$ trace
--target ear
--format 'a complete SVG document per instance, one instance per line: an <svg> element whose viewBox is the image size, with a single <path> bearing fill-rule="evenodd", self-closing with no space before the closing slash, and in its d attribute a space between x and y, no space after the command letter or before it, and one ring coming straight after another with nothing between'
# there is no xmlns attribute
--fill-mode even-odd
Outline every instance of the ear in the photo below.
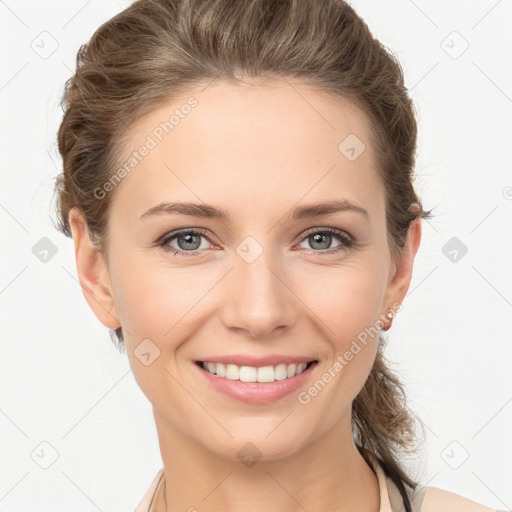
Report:
<svg viewBox="0 0 512 512"><path fill-rule="evenodd" d="M74 207L69 214L69 223L71 228L75 249L75 255L78 275L84 297L100 322L107 327L113 329L120 327L120 323L115 303L107 266L102 254L93 244L90 237L86 222L82 213L78 208Z"/></svg>
<svg viewBox="0 0 512 512"><path fill-rule="evenodd" d="M410 223L404 248L397 261L392 264L389 280L383 304L386 308L383 314L389 309L393 309L393 315L397 307L393 308L394 304L401 304L405 297L409 288L412 276L413 262L420 244L421 238L421 218L418 218Z"/></svg>

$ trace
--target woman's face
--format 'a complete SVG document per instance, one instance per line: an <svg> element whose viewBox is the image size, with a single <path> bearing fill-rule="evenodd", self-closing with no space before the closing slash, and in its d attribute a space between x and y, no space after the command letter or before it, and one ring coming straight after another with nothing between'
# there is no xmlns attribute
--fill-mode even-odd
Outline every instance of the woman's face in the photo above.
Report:
<svg viewBox="0 0 512 512"><path fill-rule="evenodd" d="M300 85L282 81L271 85L234 86L223 82L189 91L143 118L132 127L125 148L126 175L115 188L110 211L108 264L97 278L107 291L99 294L96 282L89 285L97 299L86 298L102 322L112 328L122 325L128 356L136 380L152 404L159 427L182 435L224 458L235 459L240 448L250 441L269 460L291 455L338 425L350 426L350 405L365 381L373 363L384 312L401 302L409 285L412 261L419 242L419 224L413 250L395 264L391 259L386 236L384 187L376 172L367 119L351 103ZM256 367L241 372L249 378L274 379L275 373L257 368L284 363L288 372L293 361L318 361L298 376L272 382L250 384L208 374L197 361L223 362ZM310 207L327 203L348 206L322 213ZM198 205L172 209L174 203Z"/></svg>

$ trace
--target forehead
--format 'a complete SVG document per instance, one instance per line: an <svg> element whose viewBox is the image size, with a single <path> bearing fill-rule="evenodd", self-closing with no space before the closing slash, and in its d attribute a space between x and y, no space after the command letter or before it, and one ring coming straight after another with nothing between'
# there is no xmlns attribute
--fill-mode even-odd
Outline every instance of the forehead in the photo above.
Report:
<svg viewBox="0 0 512 512"><path fill-rule="evenodd" d="M329 192L333 200L337 190L347 199L366 203L366 208L378 207L383 192L374 165L374 156L369 139L369 123L364 113L348 100L302 84L282 80L263 85L237 85L223 82L190 89L156 108L132 125L125 140L123 162L127 163L134 151L139 153L128 174L117 187L116 195L128 199L133 209L142 210L162 201L177 200L214 203L216 199L225 203L249 207L256 201L259 209L265 206L265 198L270 203L298 202L306 194L308 200L323 198Z"/></svg>

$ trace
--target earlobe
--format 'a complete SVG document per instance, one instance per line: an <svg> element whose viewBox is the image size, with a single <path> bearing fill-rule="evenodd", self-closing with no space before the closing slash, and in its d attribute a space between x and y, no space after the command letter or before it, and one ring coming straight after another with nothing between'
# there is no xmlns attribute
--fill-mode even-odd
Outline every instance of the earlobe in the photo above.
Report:
<svg viewBox="0 0 512 512"><path fill-rule="evenodd" d="M421 239L421 218L417 218L410 224L407 235L406 243L402 252L393 266L393 274L389 282L384 303L386 310L382 313L386 319L386 330L390 329L393 317L396 313L396 309L393 305L401 304L405 298L411 282L414 259L418 250ZM392 316L387 315L391 310Z"/></svg>
<svg viewBox="0 0 512 512"><path fill-rule="evenodd" d="M89 234L86 222L82 212L74 206L69 213L69 221L75 248L75 256L79 280L85 299L101 323L107 327L113 329L120 327L120 322L115 304L107 267L103 255L94 246Z"/></svg>

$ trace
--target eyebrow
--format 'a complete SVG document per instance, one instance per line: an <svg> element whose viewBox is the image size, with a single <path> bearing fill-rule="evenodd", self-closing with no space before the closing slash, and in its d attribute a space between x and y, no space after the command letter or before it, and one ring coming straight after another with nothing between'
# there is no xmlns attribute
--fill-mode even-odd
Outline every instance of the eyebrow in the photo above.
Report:
<svg viewBox="0 0 512 512"><path fill-rule="evenodd" d="M180 202L176 203L163 202L147 210L141 215L140 220L154 216L165 214L177 214L228 221L230 217L227 211L207 204L185 203ZM284 216L288 220L296 220L331 214L344 211L350 211L362 214L369 219L368 211L361 207L344 199L307 205L296 208Z"/></svg>

